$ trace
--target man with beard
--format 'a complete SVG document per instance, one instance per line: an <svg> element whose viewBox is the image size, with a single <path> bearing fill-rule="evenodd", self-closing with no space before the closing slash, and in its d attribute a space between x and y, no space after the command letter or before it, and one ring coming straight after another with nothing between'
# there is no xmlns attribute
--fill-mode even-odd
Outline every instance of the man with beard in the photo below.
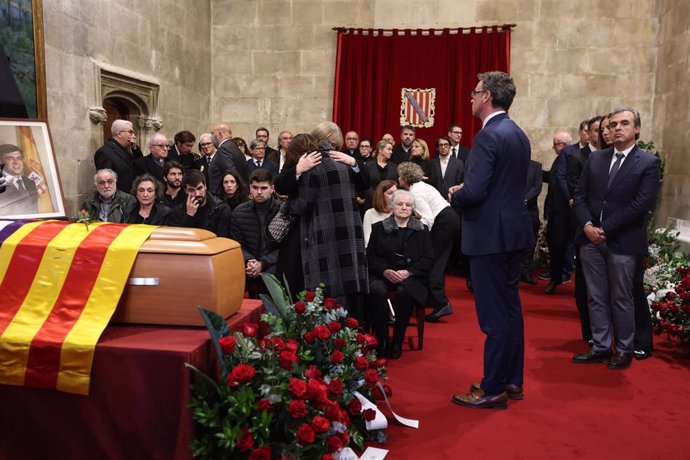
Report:
<svg viewBox="0 0 690 460"><path fill-rule="evenodd" d="M96 190L91 198L82 203L81 209L86 210L90 217L95 220L118 223L122 222L123 211L136 203L136 197L117 189L117 184L118 176L112 169L101 169L95 174L94 179Z"/></svg>
<svg viewBox="0 0 690 460"><path fill-rule="evenodd" d="M403 126L401 130L401 144L395 146L390 161L396 164L399 164L409 160L413 141L415 140L415 127L407 125L409 126Z"/></svg>
<svg viewBox="0 0 690 460"><path fill-rule="evenodd" d="M204 175L199 171L192 169L186 171L182 182L187 198L185 202L173 208L168 225L181 227L205 229L223 237L230 237L230 225L231 211L227 204L216 198L208 192Z"/></svg>
<svg viewBox="0 0 690 460"><path fill-rule="evenodd" d="M171 161L164 164L164 176L166 187L163 199L163 203L167 206L171 208L175 206L186 202L187 196L185 192L181 188L184 168L182 164L176 161Z"/></svg>

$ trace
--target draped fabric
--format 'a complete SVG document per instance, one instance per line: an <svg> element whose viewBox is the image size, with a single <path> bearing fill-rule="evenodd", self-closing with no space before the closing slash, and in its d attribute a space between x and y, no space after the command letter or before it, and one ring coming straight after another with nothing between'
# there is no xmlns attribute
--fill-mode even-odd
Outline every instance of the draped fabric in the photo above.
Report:
<svg viewBox="0 0 690 460"><path fill-rule="evenodd" d="M53 389L80 394L88 394L93 354L97 341L114 312L140 247L156 226L97 223L88 225L58 221L16 222L0 228L0 383Z"/></svg>
<svg viewBox="0 0 690 460"><path fill-rule="evenodd" d="M410 103L415 104L428 116L428 93L411 94L415 101L401 92L403 88L414 89L433 89L435 93L435 107L432 126L416 128L417 137L426 140L433 155L435 139L446 134L450 123L456 123L463 127L464 133L461 143L470 147L474 133L481 128L481 121L471 116L470 93L475 87L478 73L493 70L509 71L511 25L499 26L473 27L467 29L417 30L338 29L333 118L344 131L355 130L362 137L371 137L374 143L386 133L391 133L399 143L400 127L418 119L419 110L410 107ZM401 121L401 107L404 101L412 115Z"/></svg>

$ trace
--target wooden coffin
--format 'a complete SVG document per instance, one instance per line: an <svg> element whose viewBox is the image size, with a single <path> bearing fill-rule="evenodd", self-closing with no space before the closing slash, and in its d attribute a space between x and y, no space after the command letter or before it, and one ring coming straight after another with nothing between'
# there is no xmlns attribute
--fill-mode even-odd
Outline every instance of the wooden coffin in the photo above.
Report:
<svg viewBox="0 0 690 460"><path fill-rule="evenodd" d="M197 306L211 310L227 318L240 309L244 291L245 277L244 262L240 244L233 240L221 238L207 230L170 227L162 227L155 230L140 250L117 308L112 318L112 322L150 324L204 326Z"/></svg>

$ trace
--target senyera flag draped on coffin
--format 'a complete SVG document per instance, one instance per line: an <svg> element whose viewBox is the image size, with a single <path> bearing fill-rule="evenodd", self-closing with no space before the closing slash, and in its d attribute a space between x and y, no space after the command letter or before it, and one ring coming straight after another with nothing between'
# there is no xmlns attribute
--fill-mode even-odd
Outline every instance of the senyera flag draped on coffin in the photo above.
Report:
<svg viewBox="0 0 690 460"><path fill-rule="evenodd" d="M79 394L88 394L91 366L96 344L115 310L140 247L156 226L95 223L88 225L58 221L12 222L0 230L0 383L54 389Z"/></svg>
<svg viewBox="0 0 690 460"><path fill-rule="evenodd" d="M450 124L457 123L464 128L463 144L470 146L474 133L481 128L481 121L473 117L470 108L470 91L476 88L477 73L494 70L510 72L510 37L513 24L447 29L373 29L337 28L337 47L333 109L333 119L344 131L355 130L362 137L371 137L375 142L388 132L397 138L401 126L410 125L417 127L417 136L432 145L438 137L446 134Z"/></svg>

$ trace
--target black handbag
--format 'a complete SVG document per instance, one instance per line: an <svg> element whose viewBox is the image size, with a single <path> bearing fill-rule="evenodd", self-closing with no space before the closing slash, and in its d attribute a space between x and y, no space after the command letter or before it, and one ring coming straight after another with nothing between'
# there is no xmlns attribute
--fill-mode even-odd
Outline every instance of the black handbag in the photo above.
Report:
<svg viewBox="0 0 690 460"><path fill-rule="evenodd" d="M283 240L292 226L296 218L296 216L286 213L286 203L283 203L276 214L267 224L265 230L265 240L271 245L279 245Z"/></svg>

